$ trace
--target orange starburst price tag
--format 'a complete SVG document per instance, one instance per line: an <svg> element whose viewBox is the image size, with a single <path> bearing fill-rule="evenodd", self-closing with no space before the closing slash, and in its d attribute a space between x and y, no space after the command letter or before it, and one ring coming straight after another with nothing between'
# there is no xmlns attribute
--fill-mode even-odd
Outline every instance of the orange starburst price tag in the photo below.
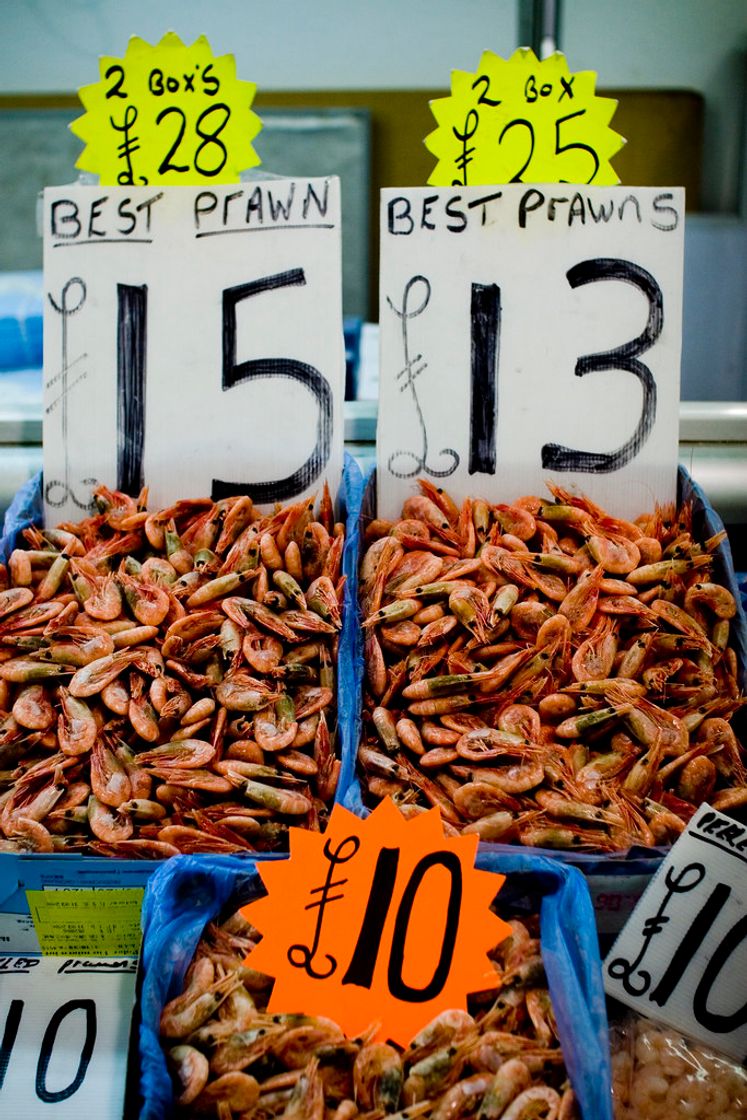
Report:
<svg viewBox="0 0 747 1120"><path fill-rule="evenodd" d="M241 913L264 934L262 940L246 959L247 965L275 977L268 1013L299 1011L331 1018L351 1037L377 1023L376 1038L406 1046L417 1031L446 1009L466 1009L467 994L496 987L496 974L486 953L512 932L510 926L489 909L506 877L474 869L477 836L445 838L437 809L406 821L392 801L386 798L365 821L336 805L324 835L291 828L289 860L257 864L268 895L245 906Z"/></svg>

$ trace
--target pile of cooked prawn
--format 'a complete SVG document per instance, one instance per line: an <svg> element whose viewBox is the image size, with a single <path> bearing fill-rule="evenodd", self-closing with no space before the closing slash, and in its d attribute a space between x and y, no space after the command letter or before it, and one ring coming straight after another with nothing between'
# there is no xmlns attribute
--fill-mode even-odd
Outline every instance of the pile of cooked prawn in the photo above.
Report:
<svg viewBox="0 0 747 1120"><path fill-rule="evenodd" d="M372 520L365 528L365 549L360 566L360 600L365 639L364 730L357 757L364 799L370 806L389 795L409 815L437 805L448 828L490 840L551 848L606 851L673 843L703 800L725 812L747 806L745 755L731 722L744 702L731 631L738 608L732 593L714 579L715 554L724 532L700 543L693 536L691 506L655 511L632 522L613 517L589 500L552 485L552 501L530 495L508 505L467 498L459 508L445 491L421 480L419 494L406 500L398 521Z"/></svg>
<svg viewBox="0 0 747 1120"><path fill-rule="evenodd" d="M127 857L159 858L181 853L286 850L288 825L320 829L333 799L341 762L336 753L335 677L344 580L340 573L345 532L335 518L326 486L318 507L308 499L262 514L247 496L179 501L165 509L147 512L145 492L135 499L100 486L94 493L97 512L78 523L24 531L25 546L14 549L0 575L0 851L89 852Z"/></svg>
<svg viewBox="0 0 747 1120"><path fill-rule="evenodd" d="M511 920L512 934L491 952L498 987L469 997L467 1011L444 1011L416 1035L406 1049L371 1040L376 1028L351 1040L329 1019L299 1014L266 1014L272 979L251 969L243 961L261 936L238 912L223 923L207 926L185 978L182 992L165 1005L160 1020L161 1041L172 1076L178 1117L218 1116L223 1120L326 1120L381 1120L385 1115L402 1119L458 1120L467 1115L484 1120L578 1120L577 1102L566 1071L541 956L536 915Z"/></svg>

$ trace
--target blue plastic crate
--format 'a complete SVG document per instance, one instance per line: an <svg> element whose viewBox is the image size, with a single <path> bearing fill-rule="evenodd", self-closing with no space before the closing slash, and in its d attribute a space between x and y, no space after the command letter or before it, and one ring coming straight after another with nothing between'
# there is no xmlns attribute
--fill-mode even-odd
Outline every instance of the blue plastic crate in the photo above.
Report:
<svg viewBox="0 0 747 1120"><path fill-rule="evenodd" d="M498 913L509 914L514 906L539 908L541 948L566 1065L585 1120L612 1120L610 1060L605 1002L592 908L583 876L574 868L516 850L504 854L477 854L476 867L508 876L499 896ZM265 891L252 862L231 857L188 856L166 862L149 881L142 911L143 940L141 974L139 1055L140 1120L166 1120L173 1111L173 1089L159 1040L160 1015L166 1002L181 992L184 977L207 921L227 916ZM288 1011L314 1011L308 1008L289 1008Z"/></svg>

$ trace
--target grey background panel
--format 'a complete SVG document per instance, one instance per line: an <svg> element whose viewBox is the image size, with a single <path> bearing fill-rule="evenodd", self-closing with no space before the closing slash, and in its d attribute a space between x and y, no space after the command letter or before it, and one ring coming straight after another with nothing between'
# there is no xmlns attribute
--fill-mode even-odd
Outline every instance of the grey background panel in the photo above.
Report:
<svg viewBox="0 0 747 1120"><path fill-rule="evenodd" d="M338 175L341 180L343 241L343 314L364 317L367 309L369 276L368 260L370 197L370 119L366 110L266 110L262 112L263 129L253 143L262 160L260 171L286 176L313 176ZM67 125L80 114L74 109L0 110L0 272L42 268L42 242L36 226L37 198L44 187L71 182L77 178L75 163L82 150L81 141L70 132Z"/></svg>
<svg viewBox="0 0 747 1120"><path fill-rule="evenodd" d="M365 110L280 110L264 109L259 113L264 125L253 144L262 161L261 170L289 177L337 175L341 178L341 194L343 253L343 309L345 315L365 317L368 303L369 273L368 259L370 200L370 117Z"/></svg>
<svg viewBox="0 0 747 1120"><path fill-rule="evenodd" d="M82 150L81 143L68 129L68 125L79 113L64 109L25 109L0 111L0 206L2 217L0 224L0 268L4 271L40 269L42 265L42 242L37 230L36 220L37 198L43 187L69 182L78 177L74 165Z"/></svg>

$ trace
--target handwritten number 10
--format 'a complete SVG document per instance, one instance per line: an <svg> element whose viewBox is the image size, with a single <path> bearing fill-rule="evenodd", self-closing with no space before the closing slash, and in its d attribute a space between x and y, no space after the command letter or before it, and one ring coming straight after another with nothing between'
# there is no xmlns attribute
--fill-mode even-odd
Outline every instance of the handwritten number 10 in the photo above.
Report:
<svg viewBox="0 0 747 1120"><path fill-rule="evenodd" d="M69 1000L54 1012L45 1030L40 1049L35 1078L35 1091L39 1100L48 1104L59 1103L73 1096L83 1083L94 1050L97 1033L96 1004L92 999ZM68 1085L61 1089L52 1091L47 1088L47 1074L59 1030L64 1020L74 1011L82 1011L85 1016L85 1036L75 1075ZM24 1009L24 1001L15 999L10 1003L0 1048L0 1090L2 1090Z"/></svg>
<svg viewBox="0 0 747 1120"><path fill-rule="evenodd" d="M424 1003L436 998L445 986L451 967L458 929L462 894L462 873L458 857L450 851L436 851L421 858L409 878L396 913L387 973L388 989L394 998L411 1003ZM425 876L430 869L441 865L448 873L450 878L445 930L438 962L430 981L423 988L416 988L406 983L402 975L407 931L415 899ZM366 909L350 964L343 978L343 984L353 984L370 989L379 953L384 925L388 914L398 869L399 849L382 848L378 856Z"/></svg>
<svg viewBox="0 0 747 1120"><path fill-rule="evenodd" d="M606 370L622 370L635 376L641 384L643 395L640 418L631 438L613 452L588 452L553 443L543 445L541 452L542 467L548 470L597 474L618 471L638 454L652 430L656 417L657 393L655 381L650 369L638 358L655 344L661 333L663 325L663 294L654 277L643 268L629 261L611 258L598 258L578 263L566 273L571 289L598 281L615 280L631 283L642 292L648 303L648 315L645 327L639 336L611 350L583 356L576 361L575 375L579 377ZM472 369L469 473L494 473L496 463L495 424L493 420L496 397L496 371L500 347L500 288L472 284L471 332Z"/></svg>
<svg viewBox="0 0 747 1120"><path fill-rule="evenodd" d="M738 1029L747 1023L747 1002L730 1014L720 1014L710 1011L707 1005L708 997L723 968L733 953L747 937L747 915L735 923L712 950L693 995L693 1012L697 1021L708 1030L714 1033L727 1033ZM649 997L650 1001L661 1007L665 1005L719 914L731 894L731 886L718 882L683 936L656 988L652 990Z"/></svg>

